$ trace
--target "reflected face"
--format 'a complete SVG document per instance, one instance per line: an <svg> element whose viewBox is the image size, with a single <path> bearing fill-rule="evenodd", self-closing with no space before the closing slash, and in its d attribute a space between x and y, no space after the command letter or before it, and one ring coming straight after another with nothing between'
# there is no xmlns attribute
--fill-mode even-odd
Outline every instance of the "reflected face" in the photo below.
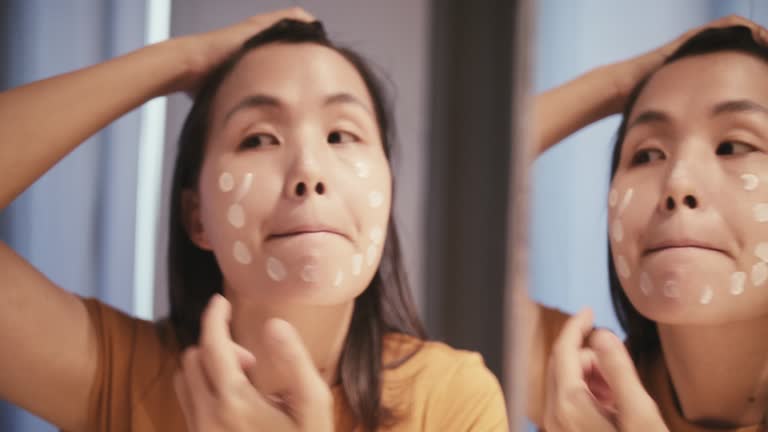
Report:
<svg viewBox="0 0 768 432"><path fill-rule="evenodd" d="M720 323L768 314L768 79L768 65L760 59L741 53L723 52L686 58L665 66L654 75L640 95L629 117L627 133L622 145L620 160L609 197L609 236L616 271L631 302L646 318L665 323Z"/></svg>
<svg viewBox="0 0 768 432"><path fill-rule="evenodd" d="M258 302L270 301L311 304L337 304L353 300L369 284L378 266L388 225L391 193L391 177L370 95L362 78L353 65L334 50L314 44L276 44L256 48L243 58L222 85L214 101L206 156L199 181L200 220L207 240L200 243L214 252L225 279L225 289Z"/></svg>

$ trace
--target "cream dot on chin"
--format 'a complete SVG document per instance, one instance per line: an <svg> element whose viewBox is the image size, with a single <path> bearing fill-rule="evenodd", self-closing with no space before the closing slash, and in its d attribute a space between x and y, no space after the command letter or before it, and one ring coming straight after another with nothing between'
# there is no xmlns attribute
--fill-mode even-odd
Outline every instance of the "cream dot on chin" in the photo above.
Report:
<svg viewBox="0 0 768 432"><path fill-rule="evenodd" d="M317 281L319 277L319 267L315 265L307 265L302 268L301 276L302 280L308 283L318 282Z"/></svg>
<svg viewBox="0 0 768 432"><path fill-rule="evenodd" d="M239 204L234 204L229 207L227 216L229 222L233 227L238 228L242 228L245 223L245 213L243 207Z"/></svg>
<svg viewBox="0 0 768 432"><path fill-rule="evenodd" d="M266 267L267 275L273 280L277 282L283 281L287 276L287 271L283 263L278 259L274 257L267 258Z"/></svg>
<svg viewBox="0 0 768 432"><path fill-rule="evenodd" d="M245 265L250 264L252 259L251 254L248 248L244 243L240 241L236 241L233 246L233 254L234 258L237 262Z"/></svg>
<svg viewBox="0 0 768 432"><path fill-rule="evenodd" d="M680 298L680 291L677 282L671 280L667 280L663 285L663 293L666 297L671 298Z"/></svg>
<svg viewBox="0 0 768 432"><path fill-rule="evenodd" d="M360 274L362 270L363 259L363 255L361 254L354 254L352 257L352 274L355 276L361 275Z"/></svg>
<svg viewBox="0 0 768 432"><path fill-rule="evenodd" d="M744 287L746 280L746 274L743 272L736 272L731 275L730 280L730 285L729 292L733 295L741 295L744 291Z"/></svg>
<svg viewBox="0 0 768 432"><path fill-rule="evenodd" d="M749 191L753 191L758 187L759 183L759 179L756 175L747 173L740 176L743 182L743 186L744 190Z"/></svg>
<svg viewBox="0 0 768 432"><path fill-rule="evenodd" d="M219 180L219 187L222 192L230 192L234 187L234 178L231 173L225 172L220 175Z"/></svg>
<svg viewBox="0 0 768 432"><path fill-rule="evenodd" d="M709 304L712 301L714 293L713 289L709 286L706 286L702 292L699 299L699 302L703 305Z"/></svg>

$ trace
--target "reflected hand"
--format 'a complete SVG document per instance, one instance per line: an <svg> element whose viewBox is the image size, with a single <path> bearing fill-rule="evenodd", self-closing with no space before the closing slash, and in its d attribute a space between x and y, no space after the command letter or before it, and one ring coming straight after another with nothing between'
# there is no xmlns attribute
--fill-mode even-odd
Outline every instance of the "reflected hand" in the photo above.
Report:
<svg viewBox="0 0 768 432"><path fill-rule="evenodd" d="M587 309L569 319L555 343L549 363L547 378L547 396L543 426L548 432L585 431L625 432L668 431L655 403L642 386L631 359L622 342L607 330L592 331L592 313Z"/></svg>
<svg viewBox="0 0 768 432"><path fill-rule="evenodd" d="M286 391L277 398L264 395L249 381L246 370L255 366L256 361L252 354L234 342L231 338L228 326L232 307L224 297L215 294L208 305L202 317L200 345L188 348L183 354L181 371L174 376L174 386L189 430L196 432L223 432L258 431L303 432L310 431L329 432L333 430L332 415L333 401L330 390L319 374L294 328L285 321L274 319L266 322L264 339L265 351L271 363L280 366L276 372L285 384Z"/></svg>

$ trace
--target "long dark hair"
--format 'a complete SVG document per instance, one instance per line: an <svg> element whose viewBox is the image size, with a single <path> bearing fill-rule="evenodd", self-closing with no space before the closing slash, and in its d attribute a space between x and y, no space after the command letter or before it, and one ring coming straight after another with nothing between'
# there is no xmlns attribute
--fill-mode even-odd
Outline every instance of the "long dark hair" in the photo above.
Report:
<svg viewBox="0 0 768 432"><path fill-rule="evenodd" d="M196 190L201 168L205 155L213 100L222 83L242 58L253 49L272 43L313 43L336 51L354 66L363 79L371 96L385 154L390 162L394 141L394 124L380 82L365 61L351 50L334 45L327 37L320 22L309 23L292 20L283 20L247 40L240 49L220 65L208 76L197 94L181 131L171 193L171 201L168 260L169 271L170 321L181 348L198 343L201 314L212 295L222 292L222 274L212 252L200 249L191 241L183 223L182 194L185 189ZM394 409L382 406L382 387L380 379L382 370L390 365L382 365L383 338L386 333L395 332L414 336L423 341L426 335L416 310L403 268L399 240L391 212L381 263L373 279L363 293L355 299L353 317L340 359L339 376L346 401L358 423L367 430L394 423L398 418Z"/></svg>
<svg viewBox="0 0 768 432"><path fill-rule="evenodd" d="M608 258L610 291L615 312L619 321L627 335L626 343L633 358L636 362L644 357L652 355L660 350L660 342L656 323L640 314L629 300L622 287L615 268L609 243L609 251ZM741 52L768 61L768 48L755 40L750 29L744 26L733 26L731 27L706 29L690 38L665 60L665 65L687 57L725 51ZM630 94L623 112L612 157L611 170L611 182L617 170L623 142L626 136L628 119L640 94L653 74L651 74L639 82Z"/></svg>

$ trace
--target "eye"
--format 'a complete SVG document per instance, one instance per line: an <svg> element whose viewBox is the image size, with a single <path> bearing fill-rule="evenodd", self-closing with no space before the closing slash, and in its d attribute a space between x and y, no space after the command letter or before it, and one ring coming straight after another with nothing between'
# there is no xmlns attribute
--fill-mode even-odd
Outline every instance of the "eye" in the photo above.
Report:
<svg viewBox="0 0 768 432"><path fill-rule="evenodd" d="M716 150L716 154L722 156L727 156L740 154L744 154L755 151L755 147L748 144L736 141L724 141L719 144Z"/></svg>
<svg viewBox="0 0 768 432"><path fill-rule="evenodd" d="M635 153L631 161L631 166L643 165L659 160L665 159L665 154L661 150L657 149L642 149Z"/></svg>
<svg viewBox="0 0 768 432"><path fill-rule="evenodd" d="M327 140L329 144L339 144L359 141L359 138L355 135L351 133L342 131L333 131L328 134Z"/></svg>
<svg viewBox="0 0 768 432"><path fill-rule="evenodd" d="M278 139L273 135L265 133L258 133L250 135L243 139L239 147L239 148L244 150L247 149L259 148L265 145L278 145L279 143Z"/></svg>

